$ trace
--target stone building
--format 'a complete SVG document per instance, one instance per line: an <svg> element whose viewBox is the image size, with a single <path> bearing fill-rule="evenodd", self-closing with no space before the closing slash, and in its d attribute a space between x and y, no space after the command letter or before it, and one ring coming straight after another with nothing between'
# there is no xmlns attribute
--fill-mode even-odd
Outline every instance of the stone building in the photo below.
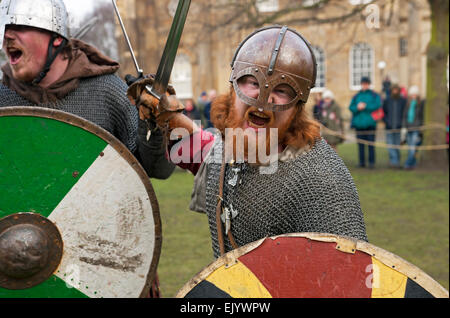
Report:
<svg viewBox="0 0 450 318"><path fill-rule="evenodd" d="M359 88L359 81L362 75L371 77L374 89L380 92L383 78L388 75L392 81L406 88L417 84L425 95L426 81L426 50L430 37L430 12L426 0L399 0L393 1L381 0L375 1L359 14L348 19L331 22L332 18L349 12L369 0L332 0L330 4L310 10L303 10L287 16L292 21L313 16L323 19L330 19L329 23L312 23L306 24L293 22L288 25L300 32L314 47L319 66L318 78L316 86L325 87L333 91L339 104L345 109L344 114L348 117L347 107L351 98ZM222 94L229 90L230 61L240 41L255 28L241 29L234 23L209 31L205 26L218 20L225 14L214 6L215 0L199 0L192 3L171 81L175 87L180 98L197 98L202 91L213 89ZM122 0L118 2L139 62L146 73L155 73L172 20L173 15L178 1L136 0ZM116 28L123 74L135 72L131 57L121 32L120 28ZM294 2L287 0L258 0L257 7L260 15L267 15L285 8ZM304 5L313 5L320 0L303 0ZM228 2L224 0L218 3Z"/></svg>

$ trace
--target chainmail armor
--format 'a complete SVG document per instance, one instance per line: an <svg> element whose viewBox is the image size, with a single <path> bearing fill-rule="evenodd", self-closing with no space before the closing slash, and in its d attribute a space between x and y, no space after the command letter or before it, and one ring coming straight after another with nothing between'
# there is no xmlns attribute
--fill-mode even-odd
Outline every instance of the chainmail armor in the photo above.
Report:
<svg viewBox="0 0 450 318"><path fill-rule="evenodd" d="M0 107L5 106L37 106L65 111L83 118L96 124L109 132L121 141L131 152L135 152L137 145L137 140L138 114L136 108L131 105L126 95L127 87L125 83L115 74L105 75L80 79L79 87L60 100L54 103L39 104L37 105L24 98L4 85L0 83Z"/></svg>
<svg viewBox="0 0 450 318"><path fill-rule="evenodd" d="M231 207L237 212L237 216L231 221L231 232L239 247L266 237L290 233L307 232L320 232L352 237L361 240L367 241L365 225L356 187L350 174L342 160L336 153L322 138L313 146L311 150L290 161L278 162L278 170L273 174L261 174L258 167L243 163L226 166L223 197L224 201L223 207ZM206 195L206 210L208 217L214 255L217 259L220 255L220 250L217 237L216 216L216 207L218 200L219 179L220 175L222 143L218 142L213 148L212 160L207 166ZM226 235L224 235L225 251L227 252L233 249ZM231 179L235 180L235 173L231 168L240 169L236 185L232 186L233 182L229 183Z"/></svg>

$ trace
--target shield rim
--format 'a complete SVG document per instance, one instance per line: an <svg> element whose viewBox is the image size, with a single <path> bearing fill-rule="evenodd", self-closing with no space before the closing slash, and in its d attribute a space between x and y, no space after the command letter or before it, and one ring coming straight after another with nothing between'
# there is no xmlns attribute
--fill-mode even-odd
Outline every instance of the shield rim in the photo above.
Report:
<svg viewBox="0 0 450 318"><path fill-rule="evenodd" d="M281 237L299 237L321 242L336 243L336 248L342 252L354 254L357 250L370 255L385 265L407 276L420 285L436 298L449 298L449 292L430 276L419 268L396 255L383 249L364 241L358 240L348 237L326 233L310 232L303 233L292 233L269 237L264 238L248 244L231 251L223 255L205 267L199 272L180 289L175 296L177 298L183 298L197 285L208 277L212 273L219 268L223 266L227 268L232 266L236 263L238 258L258 248L265 240L270 239L274 240Z"/></svg>
<svg viewBox="0 0 450 318"><path fill-rule="evenodd" d="M162 227L160 215L159 204L149 177L142 166L135 157L124 144L110 133L101 127L79 116L59 110L32 106L10 106L6 107L0 107L0 117L12 116L15 117L36 117L56 120L80 128L93 134L105 141L119 153L121 157L125 159L128 163L138 175L142 182L150 199L153 215L155 231L154 246L153 256L149 271L147 275L146 282L140 294L139 298L145 298L149 294L151 286L155 279L161 251L162 241Z"/></svg>

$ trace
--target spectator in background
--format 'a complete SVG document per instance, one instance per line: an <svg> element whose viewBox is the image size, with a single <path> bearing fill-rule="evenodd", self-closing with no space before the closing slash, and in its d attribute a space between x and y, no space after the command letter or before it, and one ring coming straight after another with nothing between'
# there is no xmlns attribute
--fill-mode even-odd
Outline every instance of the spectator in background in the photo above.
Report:
<svg viewBox="0 0 450 318"><path fill-rule="evenodd" d="M199 108L201 108L205 106L208 102L207 94L204 90L200 95L197 101L197 104Z"/></svg>
<svg viewBox="0 0 450 318"><path fill-rule="evenodd" d="M203 114L205 118L205 129L213 127L213 126L210 120L210 116L211 106L217 95L217 94L216 90L212 89L214 90L210 90L208 94L208 103L206 103L203 113Z"/></svg>
<svg viewBox="0 0 450 318"><path fill-rule="evenodd" d="M183 112L184 114L192 120L197 120L197 121L201 120L201 116L199 111L196 106L193 100L191 99L187 99L185 102L185 108Z"/></svg>
<svg viewBox="0 0 450 318"><path fill-rule="evenodd" d="M407 130L406 141L409 147L407 160L404 165L404 169L410 170L414 169L416 165L416 148L421 142L421 136L420 131L418 128L423 125L424 115L424 110L425 100L422 99L419 94L419 88L416 86L412 86L409 90L409 95L407 103L403 115L403 125Z"/></svg>
<svg viewBox="0 0 450 318"><path fill-rule="evenodd" d="M448 146L449 144L449 102L447 106L446 124L446 142ZM450 160L450 149L448 148L447 147L448 157L449 162Z"/></svg>
<svg viewBox="0 0 450 318"><path fill-rule="evenodd" d="M382 88L383 94L385 99L388 99L390 97L391 91L391 81L389 77L390 76L386 76L382 83Z"/></svg>
<svg viewBox="0 0 450 318"><path fill-rule="evenodd" d="M370 88L371 80L367 77L363 77L361 80L361 90L353 97L349 108L353 115L351 125L356 131L357 139L364 140L370 142L375 142L376 120L372 117L372 113L381 107L382 107L380 96ZM365 154L365 144L361 143L358 143L359 157L359 167L366 167ZM375 149L373 145L368 145L368 156L369 168L374 168L375 162Z"/></svg>
<svg viewBox="0 0 450 318"><path fill-rule="evenodd" d="M321 124L327 128L333 131L342 135L344 130L343 127L343 123L340 106L335 102L334 98L334 94L329 90L325 90L322 95L323 101L321 109ZM337 145L343 142L342 138L335 135L325 133L321 135L333 149L336 150Z"/></svg>
<svg viewBox="0 0 450 318"><path fill-rule="evenodd" d="M400 93L402 97L407 98L408 98L408 91L406 87L402 86L400 88Z"/></svg>
<svg viewBox="0 0 450 318"><path fill-rule="evenodd" d="M400 91L400 87L396 84L394 84L391 89L391 93L390 97L384 100L383 106L384 116L383 120L385 123L387 132L386 133L386 141L388 145L392 145L399 146L401 143L401 136L400 129L402 128L403 116L404 110L406 106L406 99L401 96ZM400 168L400 150L397 148L389 148L388 151L389 155L389 159L391 167L396 168Z"/></svg>
<svg viewBox="0 0 450 318"><path fill-rule="evenodd" d="M323 88L317 87L315 87L311 89L311 94L314 100L313 114L313 118L318 121L321 122L321 117L323 100L322 97Z"/></svg>
<svg viewBox="0 0 450 318"><path fill-rule="evenodd" d="M203 114L204 114L205 105L209 102L208 99L206 91L202 91L202 92L198 98L197 101L197 108L200 114L202 123L202 126L205 127L206 123L206 119Z"/></svg>

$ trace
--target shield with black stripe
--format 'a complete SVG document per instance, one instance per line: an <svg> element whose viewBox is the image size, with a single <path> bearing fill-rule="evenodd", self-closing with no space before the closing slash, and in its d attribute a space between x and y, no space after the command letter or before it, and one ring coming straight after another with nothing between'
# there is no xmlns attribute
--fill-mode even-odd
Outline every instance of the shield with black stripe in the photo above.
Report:
<svg viewBox="0 0 450 318"><path fill-rule="evenodd" d="M209 265L181 288L176 297L195 298L416 298L449 297L448 291L423 271L394 254L366 242L324 233L296 233L267 238L254 242L227 253Z"/></svg>
<svg viewBox="0 0 450 318"><path fill-rule="evenodd" d="M106 298L117 297L147 297L155 276L161 248L161 225L157 200L149 178L139 163L124 145L108 132L94 124L79 117L60 111L34 107L0 107L0 298L11 297L48 297L53 298L76 297Z"/></svg>

